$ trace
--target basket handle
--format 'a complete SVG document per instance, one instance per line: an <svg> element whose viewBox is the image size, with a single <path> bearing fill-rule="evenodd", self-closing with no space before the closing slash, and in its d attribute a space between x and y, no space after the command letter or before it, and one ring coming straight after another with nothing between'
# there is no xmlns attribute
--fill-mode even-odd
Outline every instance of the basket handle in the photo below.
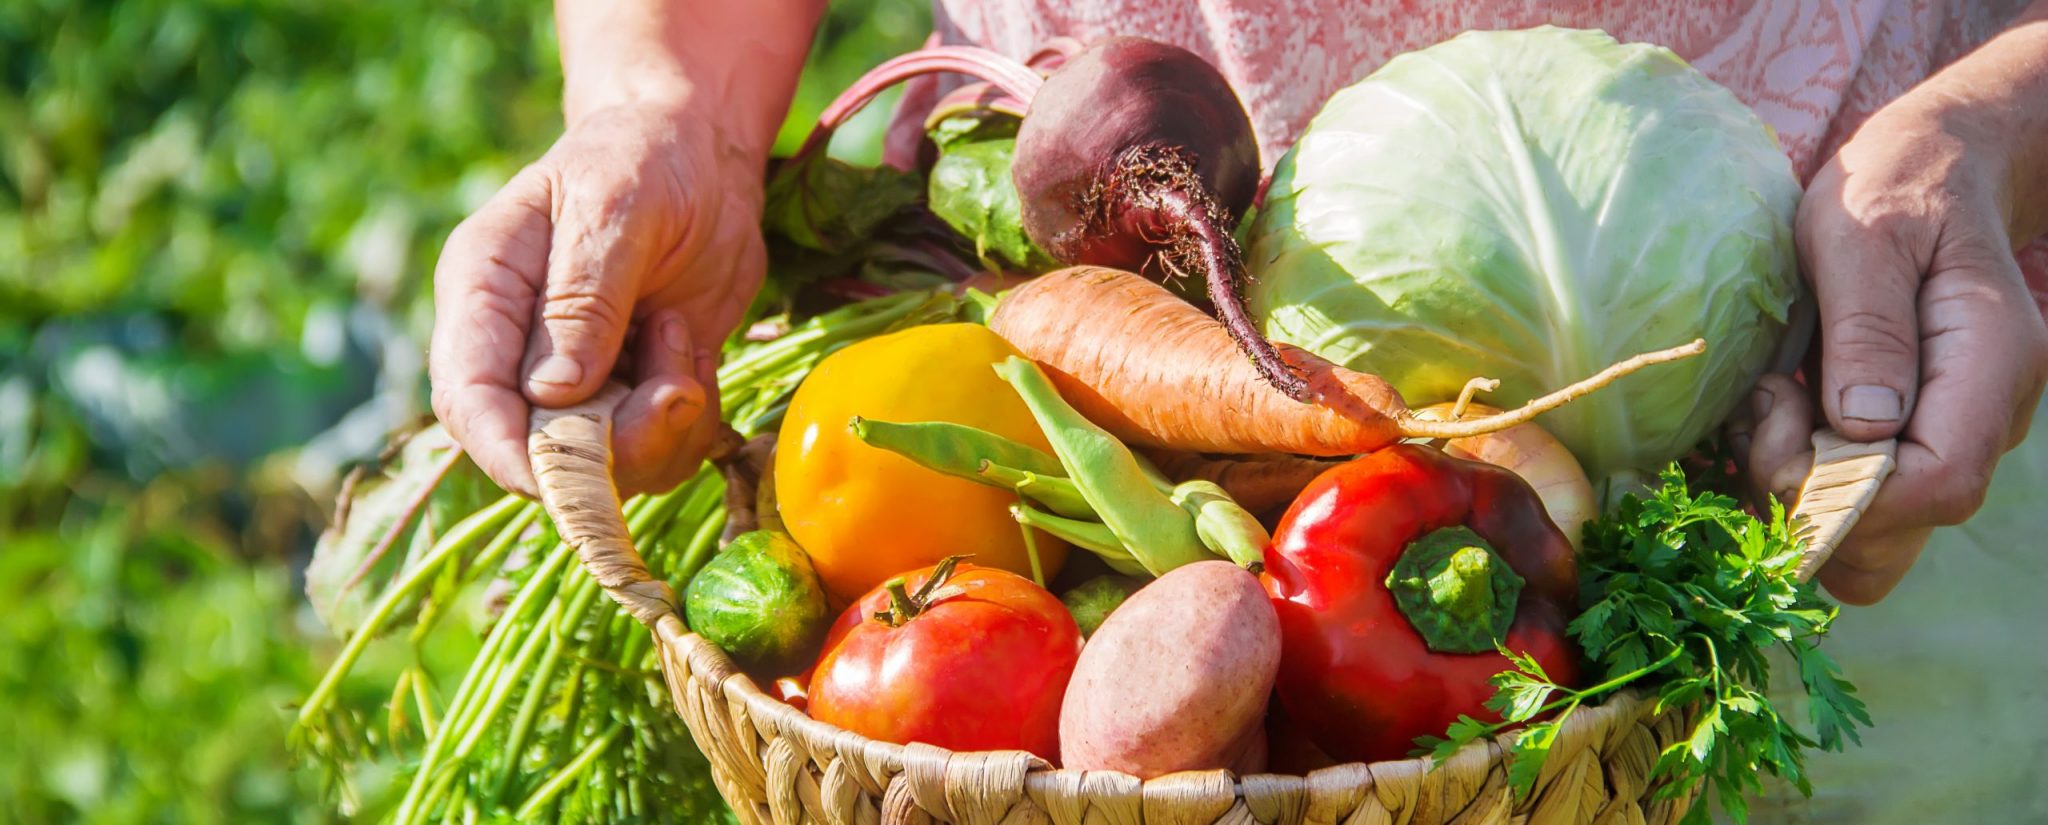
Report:
<svg viewBox="0 0 2048 825"><path fill-rule="evenodd" d="M1896 440L1864 443L1850 440L1825 427L1813 434L1814 466L1802 487L1793 515L1796 537L1806 542L1806 549L1796 573L1801 582L1810 580L1831 556L1872 501L1882 483L1895 467Z"/></svg>
<svg viewBox="0 0 2048 825"><path fill-rule="evenodd" d="M580 404L558 409L535 408L531 414L528 450L539 497L562 539L573 547L579 558L608 595L643 624L652 629L663 617L678 615L676 597L667 582L653 576L631 542L611 470L611 429L614 410L629 392L623 385L608 382L594 397Z"/></svg>

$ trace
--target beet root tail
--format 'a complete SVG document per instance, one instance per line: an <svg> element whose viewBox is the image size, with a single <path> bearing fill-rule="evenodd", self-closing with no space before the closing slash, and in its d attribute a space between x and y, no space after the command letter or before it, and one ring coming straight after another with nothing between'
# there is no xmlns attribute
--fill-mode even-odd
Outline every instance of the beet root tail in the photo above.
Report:
<svg viewBox="0 0 2048 825"><path fill-rule="evenodd" d="M1276 348L1254 325L1244 305L1241 287L1242 265L1237 255L1228 255L1226 261L1218 261L1217 242L1211 240L1199 254L1203 260L1208 294L1219 319L1241 350L1251 358L1263 379L1293 400L1308 403L1314 400L1307 382L1291 365L1284 361ZM1235 241L1225 234L1220 242L1234 248Z"/></svg>
<svg viewBox="0 0 2048 825"><path fill-rule="evenodd" d="M1263 380L1295 401L1309 403L1315 399L1307 382L1258 329L1245 307L1241 285L1246 277L1241 251L1228 228L1231 220L1194 174L1193 163L1179 151L1145 147L1127 154L1119 164L1110 189L1121 193L1137 216L1150 213L1153 225L1162 226L1169 241L1160 260L1168 270L1180 275L1199 272L1216 315L1240 350L1252 360Z"/></svg>

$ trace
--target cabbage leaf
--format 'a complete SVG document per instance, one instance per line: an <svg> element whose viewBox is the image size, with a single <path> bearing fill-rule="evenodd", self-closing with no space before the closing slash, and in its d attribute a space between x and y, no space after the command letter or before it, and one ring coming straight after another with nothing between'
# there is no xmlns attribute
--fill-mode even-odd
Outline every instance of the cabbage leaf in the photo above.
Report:
<svg viewBox="0 0 2048 825"><path fill-rule="evenodd" d="M1544 28L1514 32L1475 32L1402 56L1332 97L1281 162L1249 239L1250 302L1271 337L1390 380L1412 406L1449 400L1475 375L1503 381L1489 403L1511 407L1633 354L1706 338L1706 355L1641 372L1539 419L1573 451L1597 482L1619 472L1660 466L1692 449L1742 398L1777 346L1799 287L1791 228L1800 188L1771 131L1733 95L1660 46L1618 43L1602 32Z"/></svg>

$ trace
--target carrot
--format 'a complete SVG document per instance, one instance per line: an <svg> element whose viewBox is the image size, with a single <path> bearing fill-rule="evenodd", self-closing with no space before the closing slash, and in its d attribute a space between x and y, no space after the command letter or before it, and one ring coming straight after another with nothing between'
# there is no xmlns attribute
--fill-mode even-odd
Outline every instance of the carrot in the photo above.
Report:
<svg viewBox="0 0 2048 825"><path fill-rule="evenodd" d="M989 327L1045 368L1063 396L1089 419L1131 444L1215 453L1286 453L1339 457L1373 451L1405 438L1462 438L1493 432L1525 422L1645 366L1682 359L1705 351L1705 340L1629 358L1585 379L1499 414L1453 421L1430 421L1415 417L1397 391L1383 378L1342 368L1296 347L1280 346L1282 359L1309 383L1310 403L1297 402L1265 380L1241 352L1224 326L1154 282L1124 271L1095 267L1073 267L1052 272L1011 291L989 319Z"/></svg>

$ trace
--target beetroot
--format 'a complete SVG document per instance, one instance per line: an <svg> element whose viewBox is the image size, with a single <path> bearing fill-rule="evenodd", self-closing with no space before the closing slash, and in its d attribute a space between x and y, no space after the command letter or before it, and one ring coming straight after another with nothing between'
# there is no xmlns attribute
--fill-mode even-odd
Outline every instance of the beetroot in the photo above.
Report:
<svg viewBox="0 0 2048 825"><path fill-rule="evenodd" d="M1186 198L1180 209L1221 208L1227 216L1238 217L1250 203L1258 184L1259 158L1249 119L1221 74L1187 50L1139 38L1119 37L1095 44L1049 78L1032 101L1018 136L1018 155L1011 172L1023 199L1023 218L1028 233L1046 250L1064 262L1141 271L1159 247L1145 238L1183 234L1184 228L1161 208L1163 200Z"/></svg>
<svg viewBox="0 0 2048 825"><path fill-rule="evenodd" d="M1255 196L1259 174L1258 150L1247 114L1221 74L1197 55L1174 46L1131 36L1100 41L1066 59L1043 81L1032 68L983 49L944 47L891 60L863 78L831 105L799 157L821 148L835 126L883 88L915 75L935 71L957 71L989 81L997 112L1026 104L1011 173L1021 199L1023 224L1031 239L1062 263L1105 266L1159 276L1200 276L1219 319L1269 383L1298 401L1309 400L1308 385L1259 333L1244 308L1240 286L1245 277L1241 253L1230 232Z"/></svg>

